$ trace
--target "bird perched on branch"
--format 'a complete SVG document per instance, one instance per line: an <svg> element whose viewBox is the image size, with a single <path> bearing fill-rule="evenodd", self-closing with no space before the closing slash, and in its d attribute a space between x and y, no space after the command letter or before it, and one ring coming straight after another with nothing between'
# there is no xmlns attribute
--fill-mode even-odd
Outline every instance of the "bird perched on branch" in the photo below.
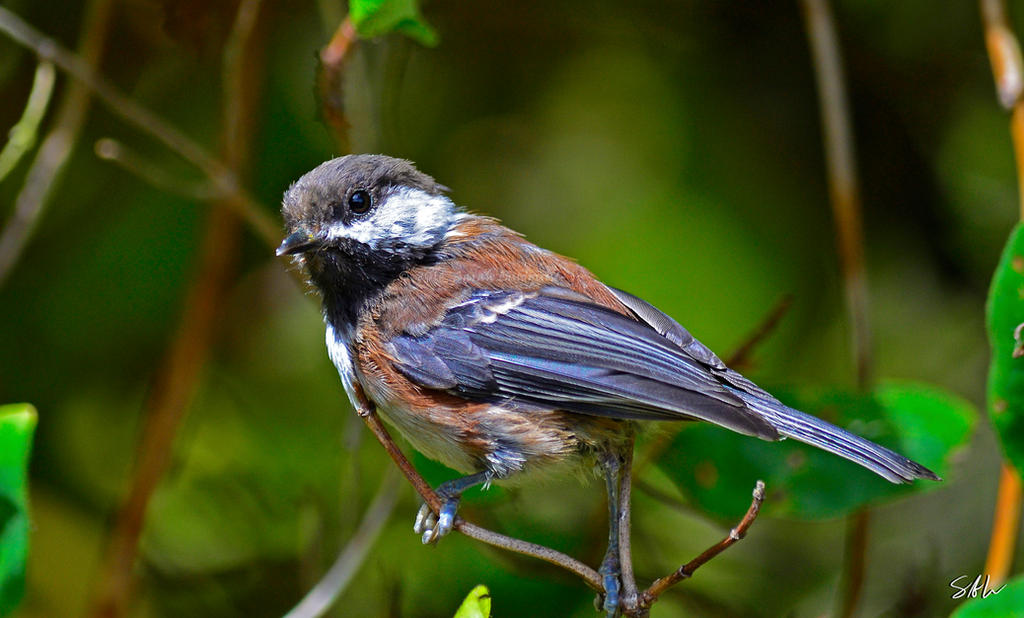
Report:
<svg viewBox="0 0 1024 618"><path fill-rule="evenodd" d="M379 155L350 155L326 162L303 176L285 192L282 210L288 233L276 254L296 256L322 297L328 351L355 406L357 385L382 416L424 454L468 475L439 486L443 507L436 515L423 505L415 527L427 544L451 530L461 492L475 485L564 464L600 466L607 480L612 525L610 543L600 570L605 586L604 608L611 617L618 611L619 571L616 521L622 454L631 444L632 424L637 421L701 420L765 440L796 439L853 461L896 483L938 478L926 468L890 450L785 405L735 371L666 314L637 297L604 284L576 262L536 246L491 218L466 213L445 196L447 189L406 161Z"/></svg>

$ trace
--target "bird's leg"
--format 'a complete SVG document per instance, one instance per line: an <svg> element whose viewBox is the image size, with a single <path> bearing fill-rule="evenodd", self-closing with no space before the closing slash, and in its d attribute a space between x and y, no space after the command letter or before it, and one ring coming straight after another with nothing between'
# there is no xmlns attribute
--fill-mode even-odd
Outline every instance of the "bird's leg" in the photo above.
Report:
<svg viewBox="0 0 1024 618"><path fill-rule="evenodd" d="M599 570L604 586L604 598L602 607L606 613L607 618L613 618L618 615L619 606L620 578L621 570L619 550L619 513L621 470L621 461L618 455L609 451L601 457L600 464L604 473L607 487L609 514L609 540L607 550Z"/></svg>
<svg viewBox="0 0 1024 618"><path fill-rule="evenodd" d="M450 532L453 526L456 513L462 493L469 488L481 483L488 483L495 475L489 471L484 471L442 483L435 491L442 502L442 507L440 513L436 515L425 502L418 511L413 530L418 534L422 534L422 543L427 544L433 543Z"/></svg>

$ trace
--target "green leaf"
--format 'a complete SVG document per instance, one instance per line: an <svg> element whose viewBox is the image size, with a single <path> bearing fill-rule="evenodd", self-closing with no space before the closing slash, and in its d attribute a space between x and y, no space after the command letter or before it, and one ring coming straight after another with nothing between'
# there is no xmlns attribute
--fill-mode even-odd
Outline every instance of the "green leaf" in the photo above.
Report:
<svg viewBox="0 0 1024 618"><path fill-rule="evenodd" d="M1024 470L1024 357L1015 358L1014 353L1019 335L1018 326L1024 322L1024 228L1019 223L1010 234L993 278L987 305L987 327L992 353L988 382L988 404L989 414L1000 438L1006 456L1018 470Z"/></svg>
<svg viewBox="0 0 1024 618"><path fill-rule="evenodd" d="M1007 582L1004 588L994 588L1000 592L990 594L987 598L977 597L962 604L951 614L951 618L1000 618L1020 615L1021 610L1024 606L1024 576L1019 576ZM969 582L959 584L969 586Z"/></svg>
<svg viewBox="0 0 1024 618"><path fill-rule="evenodd" d="M27 467L33 432L37 421L37 412L30 404L12 404L0 406L0 615L7 615L19 604L24 592L29 524L27 510Z"/></svg>
<svg viewBox="0 0 1024 618"><path fill-rule="evenodd" d="M364 38L370 38L394 32L402 33L426 46L435 46L439 40L435 30L425 22L419 9L417 0L350 0L350 14L358 34Z"/></svg>
<svg viewBox="0 0 1024 618"><path fill-rule="evenodd" d="M456 612L454 618L489 618L491 609L491 597L488 588L484 585L480 584L475 587L467 596Z"/></svg>
<svg viewBox="0 0 1024 618"><path fill-rule="evenodd" d="M686 496L707 512L729 519L743 514L749 504L749 492L757 479L765 480L767 488L764 512L813 520L841 516L871 502L902 493L932 488L936 484L922 480L909 485L894 485L858 465L821 450L790 439L783 442L766 442L702 423L684 428L657 462ZM941 476L948 471L951 453L967 442L977 415L967 401L928 385L905 382L882 383L873 395L863 395L832 391L781 397L790 405L809 412L871 440L892 448L932 469Z"/></svg>

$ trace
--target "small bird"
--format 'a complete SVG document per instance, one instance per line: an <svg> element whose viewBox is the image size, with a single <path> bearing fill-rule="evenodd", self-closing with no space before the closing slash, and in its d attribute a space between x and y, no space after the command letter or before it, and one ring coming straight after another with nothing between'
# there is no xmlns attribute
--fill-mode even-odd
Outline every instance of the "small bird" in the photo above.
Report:
<svg viewBox="0 0 1024 618"><path fill-rule="evenodd" d="M605 587L603 607L609 617L620 609L617 510L621 462L637 421L702 420L763 440L796 439L860 464L895 484L921 478L939 480L933 472L903 456L786 405L725 364L672 318L640 298L604 284L578 263L532 244L494 219L467 213L446 196L448 189L404 160L381 155L349 155L325 162L297 180L284 195L282 213L288 231L276 254L294 256L322 297L328 352L354 405L358 387L386 420L423 454L467 475L441 484L437 491L444 508L437 514L422 506L413 527L427 544L451 531L461 493L470 487L533 472L576 465L603 470L609 494L610 544L600 569Z"/></svg>

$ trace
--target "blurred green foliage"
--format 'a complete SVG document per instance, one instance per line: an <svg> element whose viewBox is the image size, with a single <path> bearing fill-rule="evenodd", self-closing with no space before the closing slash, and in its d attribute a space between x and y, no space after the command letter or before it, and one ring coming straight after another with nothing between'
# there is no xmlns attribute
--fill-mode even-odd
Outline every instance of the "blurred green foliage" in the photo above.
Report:
<svg viewBox="0 0 1024 618"><path fill-rule="evenodd" d="M878 499L934 488L930 483L895 485L858 466L820 450L791 440L783 444L768 443L703 424L689 426L679 433L657 462L683 493L706 512L725 518L738 518L747 510L743 493L753 487L753 478L765 480L767 488L764 513L801 519L830 518L846 515ZM822 393L778 394L788 405L805 410L918 461L942 477L952 470L952 456L967 444L977 417L974 407L966 401L930 386L911 383L885 383L868 395L834 390Z"/></svg>
<svg viewBox="0 0 1024 618"><path fill-rule="evenodd" d="M1021 330L1024 326L1024 225L1018 224L1010 234L993 278L987 306L987 323L989 340L992 348L992 360L990 365L988 387L989 414L998 434L1007 457L1018 470L1024 470L1024 361L1019 356Z"/></svg>
<svg viewBox="0 0 1024 618"><path fill-rule="evenodd" d="M0 406L0 615L8 615L20 602L24 593L26 561L28 550L29 524L27 479L28 473L27 468L32 439L37 420L36 410L30 404L10 404Z"/></svg>
<svg viewBox="0 0 1024 618"><path fill-rule="evenodd" d="M747 374L774 392L843 392L854 382L822 160L816 94L799 10L792 3L644 2L464 2L437 0L423 4L423 18L440 36L433 49L397 35L360 43L347 66L346 99L355 150L408 157L451 189L456 203L501 218L536 243L574 257L606 281L654 302L723 356L740 344L782 294L793 293L794 308L755 353ZM96 105L36 236L0 294L0 401L32 401L42 413L32 461L33 539L23 616L81 616L91 596L111 517L125 493L148 389L176 330L203 234L208 204L159 191L92 154L94 140L112 135L170 174L194 181L198 172ZM277 616L287 610L316 582L355 529L388 459L353 419L335 371L326 357L319 309L260 242L244 241L211 350L165 477L146 514L133 616ZM846 462L786 443L761 443L709 427L687 426L677 435L700 452L667 451L686 463L646 467L640 481L686 505L668 504L639 489L634 497L634 552L639 580L661 576L723 537L726 515L746 509L754 479L775 473L762 516L744 539L658 603L655 616L823 615L832 609L845 540L837 504L874 503L863 614L946 615L956 607L949 581L982 570L1000 453L988 423L972 428L965 404L916 387L831 407L862 420L853 427L937 466L945 481L925 492L890 494L886 484ZM985 294L1007 232L1017 219L1016 186L1006 118L996 102L974 3L836 1L862 178L877 375L957 393L976 406L983 402L989 351L983 326ZM541 563L492 550L457 535L426 549L410 529L418 501L407 490L366 563L340 601L334 615L446 616L482 581L499 600L501 615L592 616L593 594L577 581ZM221 53L235 4L180 0L118 2L101 72L136 99L216 151L221 112ZM336 29L340 3L264 0L256 36L261 53L247 65L262 76L249 188L271 214L288 184L320 161L339 154L319 119L313 89L316 53ZM462 514L482 525L558 548L596 565L604 549L606 525L601 483L571 478L467 493ZM30 55L0 38L0 127L16 123L30 89L35 63ZM81 2L12 0L4 5L73 48L84 9ZM701 460L737 474L735 493L678 492L702 478ZM26 174L23 161L0 186L4 221ZM942 417L926 418L915 399L935 396ZM434 484L454 473L415 457ZM969 441L940 462L938 452Z"/></svg>
<svg viewBox="0 0 1024 618"><path fill-rule="evenodd" d="M397 32L404 34L425 45L432 46L438 44L438 34L423 20L417 0L352 0L349 7L352 20L360 36L369 38Z"/></svg>

